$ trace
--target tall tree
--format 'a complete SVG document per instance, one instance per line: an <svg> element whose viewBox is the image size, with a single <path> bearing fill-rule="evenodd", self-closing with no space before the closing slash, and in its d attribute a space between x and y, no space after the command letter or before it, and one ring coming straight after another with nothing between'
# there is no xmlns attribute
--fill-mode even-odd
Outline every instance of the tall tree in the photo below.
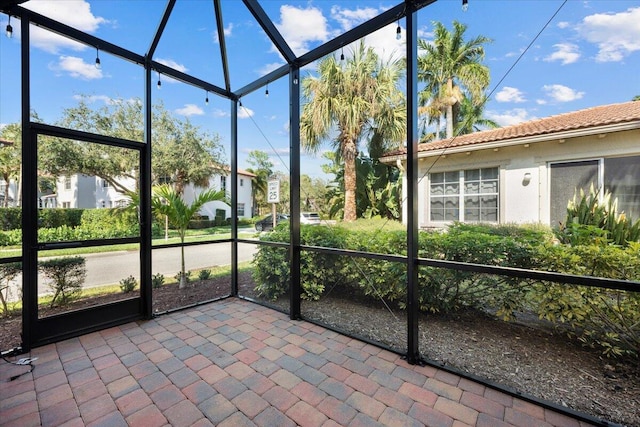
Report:
<svg viewBox="0 0 640 427"><path fill-rule="evenodd" d="M207 134L188 120L182 120L170 114L161 103L155 106L152 115L152 142L153 146L152 175L153 183L170 182L181 195L185 186L189 184L206 187L209 179L219 168L223 154L219 136ZM90 144L56 138L44 138L39 161L40 167L55 176L67 175L79 173L102 178L117 190L123 193L134 190L123 185L123 178L139 179L138 158L136 151L96 144ZM117 99L98 109L90 109L88 97L82 96L76 106L65 110L62 119L57 123L61 126L136 141L143 142L143 114L141 101Z"/></svg>
<svg viewBox="0 0 640 427"><path fill-rule="evenodd" d="M260 215L260 207L265 206L266 204L269 177L273 174L273 163L269 160L269 156L266 152L259 150L252 150L247 157L247 163L252 166L246 170L256 175L252 183L252 191L253 205L256 210L255 215Z"/></svg>
<svg viewBox="0 0 640 427"><path fill-rule="evenodd" d="M0 134L0 138L7 143L0 143L0 178L5 182L4 191L2 195L3 198L2 207L9 207L10 191L10 183L20 179L21 169L21 128L19 123L12 123L2 128ZM19 197L16 194L16 199Z"/></svg>
<svg viewBox="0 0 640 427"><path fill-rule="evenodd" d="M305 149L311 152L318 152L323 142L330 141L337 150L344 165L344 221L352 221L357 218L356 201L356 160L359 142L377 131L383 135L385 140L401 142L406 132L406 107L403 94L398 88L398 84L404 73L404 61L396 59L381 61L372 48L368 47L361 41L351 57L344 61L339 61L332 55L326 57L318 63L317 76L308 76L302 82L304 101L300 123L302 144Z"/></svg>
<svg viewBox="0 0 640 427"><path fill-rule="evenodd" d="M490 78L488 67L481 63L485 55L484 44L493 41L485 36L478 36L466 42L464 37L467 26L454 20L453 25L453 31L449 32L441 22L434 22L434 41L430 43L423 39L419 39L419 49L424 52L418 57L418 75L420 80L427 82L424 90L427 96L422 97L435 105L435 112L444 109L446 121L446 137L451 138L454 134L454 106L462 102L466 95L475 106L482 102L485 89L488 87Z"/></svg>

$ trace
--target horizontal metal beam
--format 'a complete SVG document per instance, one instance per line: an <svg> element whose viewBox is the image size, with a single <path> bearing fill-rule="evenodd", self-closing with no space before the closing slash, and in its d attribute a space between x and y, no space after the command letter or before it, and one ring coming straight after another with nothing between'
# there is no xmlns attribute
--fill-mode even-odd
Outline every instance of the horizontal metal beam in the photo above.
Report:
<svg viewBox="0 0 640 427"><path fill-rule="evenodd" d="M140 150L144 143L141 141L135 141L113 137L105 135L97 134L76 130L40 123L30 122L30 128L35 133L50 136L77 140L124 148Z"/></svg>
<svg viewBox="0 0 640 427"><path fill-rule="evenodd" d="M159 62L151 60L150 63L152 69L166 76L169 76L177 80L190 85L198 87L223 97L231 99L235 99L235 95L228 91L210 83L185 73L181 72Z"/></svg>
<svg viewBox="0 0 640 427"><path fill-rule="evenodd" d="M287 63L279 68L254 81L251 83L234 92L237 97L240 98L250 93L260 89L268 83L275 81L289 74L290 67Z"/></svg>

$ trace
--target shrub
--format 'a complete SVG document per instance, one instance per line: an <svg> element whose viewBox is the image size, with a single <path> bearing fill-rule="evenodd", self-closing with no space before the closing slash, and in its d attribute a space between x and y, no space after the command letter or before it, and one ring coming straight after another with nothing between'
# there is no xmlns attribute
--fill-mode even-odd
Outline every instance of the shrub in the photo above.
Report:
<svg viewBox="0 0 640 427"><path fill-rule="evenodd" d="M0 264L0 301L3 316L9 316L9 306L8 302L11 296L11 291L10 286L12 281L22 272L21 262L12 263Z"/></svg>
<svg viewBox="0 0 640 427"><path fill-rule="evenodd" d="M184 273L185 277L185 284L186 284L190 283L191 279L191 271L187 271ZM174 277L178 282L179 284L182 274L182 272L178 272Z"/></svg>
<svg viewBox="0 0 640 427"><path fill-rule="evenodd" d="M206 280L210 278L211 276L211 270L207 269L203 269L198 272L198 276L199 280Z"/></svg>
<svg viewBox="0 0 640 427"><path fill-rule="evenodd" d="M38 223L40 228L55 228L64 226L72 228L78 227L81 223L81 219L84 213L85 209L52 208L38 210Z"/></svg>
<svg viewBox="0 0 640 427"><path fill-rule="evenodd" d="M136 279L132 276L128 276L128 277L119 281L121 290L125 293L129 293L135 290L137 283Z"/></svg>
<svg viewBox="0 0 640 427"><path fill-rule="evenodd" d="M85 258L77 256L73 257L57 258L41 261L39 267L43 273L52 282L48 284L54 293L50 306L53 307L59 298L60 305L65 305L78 296L81 292L82 285L86 276Z"/></svg>
<svg viewBox="0 0 640 427"><path fill-rule="evenodd" d="M554 283L538 282L529 297L539 316L554 323L570 325L570 333L589 346L600 349L608 356L616 356L624 354L640 354L640 293L583 286L573 286ZM540 253L539 258L542 268L565 273L635 281L640 281L640 243L635 242L624 248L604 244L581 245L571 246L567 245L543 246L539 248Z"/></svg>
<svg viewBox="0 0 640 427"><path fill-rule="evenodd" d="M640 219L634 221L622 212L618 212L617 205L617 199L612 199L611 192L604 192L601 197L600 191L596 191L592 185L588 195L581 189L579 201L576 194L569 202L567 208L567 217L565 223L558 229L558 237L561 242L576 245L588 244L595 240L605 239L616 245L625 246L630 242L640 241Z"/></svg>
<svg viewBox="0 0 640 427"><path fill-rule="evenodd" d="M14 207L0 207L0 230L7 231L17 229L21 229L22 208Z"/></svg>
<svg viewBox="0 0 640 427"><path fill-rule="evenodd" d="M160 273L158 273L152 275L152 287L155 289L160 288L164 283L164 279L165 281L164 275Z"/></svg>

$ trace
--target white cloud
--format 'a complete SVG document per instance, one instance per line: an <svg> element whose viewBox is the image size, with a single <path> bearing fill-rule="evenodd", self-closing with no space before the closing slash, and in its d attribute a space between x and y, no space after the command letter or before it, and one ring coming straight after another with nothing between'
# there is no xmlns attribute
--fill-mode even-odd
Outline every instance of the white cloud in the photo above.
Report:
<svg viewBox="0 0 640 427"><path fill-rule="evenodd" d="M229 23L224 29L223 32L226 37L230 37L232 36L232 32L234 24L233 23Z"/></svg>
<svg viewBox="0 0 640 427"><path fill-rule="evenodd" d="M508 126L518 124L527 121L532 120L537 118L535 116L531 116L527 110L520 108L516 108L499 113L494 111L487 111L487 117L493 120L502 126Z"/></svg>
<svg viewBox="0 0 640 427"><path fill-rule="evenodd" d="M558 84L551 85L544 85L542 89L548 97L557 102L568 102L580 99L584 96L585 92L580 92L566 86Z"/></svg>
<svg viewBox="0 0 640 427"><path fill-rule="evenodd" d="M404 56L406 39L406 30L402 28L402 35L399 41L396 37L397 24L390 24L370 34L365 37L365 46L373 48L375 52L382 61L387 61L391 59L397 59Z"/></svg>
<svg viewBox="0 0 640 427"><path fill-rule="evenodd" d="M630 8L623 12L615 13L601 13L588 16L577 26L578 34L589 42L597 45L599 50L595 60L598 62L618 62L622 60L627 56L636 51L640 50L640 7Z"/></svg>
<svg viewBox="0 0 640 427"><path fill-rule="evenodd" d="M580 57L579 47L572 43L559 43L552 46L557 49L551 54L544 58L544 61L550 62L557 61L561 61L561 64L564 65L570 64L576 62Z"/></svg>
<svg viewBox="0 0 640 427"><path fill-rule="evenodd" d="M362 23L375 17L380 13L379 9L369 7L353 9L344 9L339 6L332 6L331 11L331 18L338 21L341 27L345 31L347 31Z"/></svg>
<svg viewBox="0 0 640 427"><path fill-rule="evenodd" d="M83 0L54 1L46 0L32 0L23 4L22 6L33 11L73 27L84 32L93 33L98 30L99 26L109 22L104 18L95 16L91 11L91 7L89 3ZM62 49L83 50L86 46L77 42L38 27L31 27L30 36L33 45L45 51L55 54L59 53Z"/></svg>
<svg viewBox="0 0 640 427"><path fill-rule="evenodd" d="M314 7L300 8L288 5L282 5L280 8L280 16L281 22L275 25L296 55L303 54L309 50L309 43L314 41L321 42L325 42L329 37L329 32L327 26L327 21L320 9Z"/></svg>
<svg viewBox="0 0 640 427"><path fill-rule="evenodd" d="M186 66L182 65L171 59L154 58L159 63L174 69L181 72L185 73L189 70Z"/></svg>
<svg viewBox="0 0 640 427"><path fill-rule="evenodd" d="M570 25L569 23L565 21L560 21L562 22L558 22L557 27L561 29L564 29L569 27Z"/></svg>
<svg viewBox="0 0 640 427"><path fill-rule="evenodd" d="M254 115L254 111L246 107L242 106L238 108L238 115L237 115L239 119L245 119L253 116Z"/></svg>
<svg viewBox="0 0 640 427"><path fill-rule="evenodd" d="M70 56L60 56L57 64L53 64L49 65L49 69L60 72L64 72L74 78L79 78L85 80L101 79L103 76L101 69L97 69L93 63L87 63L81 58Z"/></svg>
<svg viewBox="0 0 640 427"><path fill-rule="evenodd" d="M103 102L109 105L117 103L114 99L108 96L104 95L73 95L73 99L80 101L84 100L88 103L94 103L99 101Z"/></svg>
<svg viewBox="0 0 640 427"><path fill-rule="evenodd" d="M496 93L495 97L496 101L501 102L509 102L520 103L526 101L523 94L519 89L507 86L504 86L500 91Z"/></svg>
<svg viewBox="0 0 640 427"><path fill-rule="evenodd" d="M261 76L265 75L281 67L286 64L283 62L276 62L272 63L266 64L261 68L256 72Z"/></svg>
<svg viewBox="0 0 640 427"><path fill-rule="evenodd" d="M202 115L205 113L204 112L201 108L194 104L184 104L186 105L182 108L176 109L175 112L180 115L187 116L187 117L195 115Z"/></svg>
<svg viewBox="0 0 640 427"><path fill-rule="evenodd" d="M219 109L215 109L213 112L213 116L219 118L230 117L230 114L227 112L223 110Z"/></svg>

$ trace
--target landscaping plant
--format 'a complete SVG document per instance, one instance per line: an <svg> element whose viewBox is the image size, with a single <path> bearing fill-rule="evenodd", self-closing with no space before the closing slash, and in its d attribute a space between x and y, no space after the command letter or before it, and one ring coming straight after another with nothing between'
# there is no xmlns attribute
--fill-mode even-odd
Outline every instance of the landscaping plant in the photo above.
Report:
<svg viewBox="0 0 640 427"><path fill-rule="evenodd" d="M64 305L80 295L86 274L85 258L78 256L73 257L57 258L41 261L39 264L39 268L50 281L48 285L54 293L53 298L50 303L50 307L54 307L57 301L60 305Z"/></svg>
<svg viewBox="0 0 640 427"><path fill-rule="evenodd" d="M20 261L12 263L0 264L0 302L3 316L9 316L9 309L8 302L11 296L10 289L11 282L21 273L22 269Z"/></svg>

